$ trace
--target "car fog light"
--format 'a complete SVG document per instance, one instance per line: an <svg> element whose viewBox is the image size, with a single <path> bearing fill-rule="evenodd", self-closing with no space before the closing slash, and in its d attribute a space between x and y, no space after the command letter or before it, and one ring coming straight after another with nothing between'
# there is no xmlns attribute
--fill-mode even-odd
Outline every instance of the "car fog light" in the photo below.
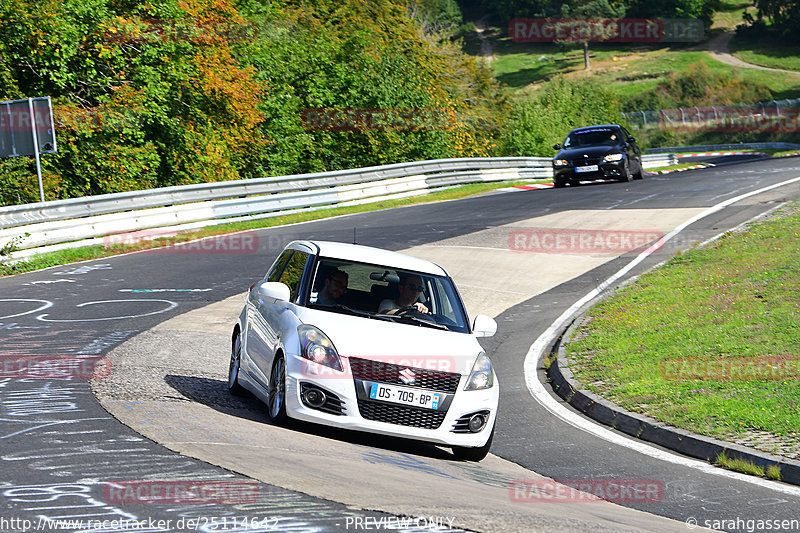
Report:
<svg viewBox="0 0 800 533"><path fill-rule="evenodd" d="M308 389L304 391L302 396L305 403L312 407L317 408L321 407L325 402L327 398L325 394L321 390L313 389Z"/></svg>
<svg viewBox="0 0 800 533"><path fill-rule="evenodd" d="M486 423L486 417L482 414L475 414L470 418L468 423L468 427L471 432L476 433L482 430Z"/></svg>

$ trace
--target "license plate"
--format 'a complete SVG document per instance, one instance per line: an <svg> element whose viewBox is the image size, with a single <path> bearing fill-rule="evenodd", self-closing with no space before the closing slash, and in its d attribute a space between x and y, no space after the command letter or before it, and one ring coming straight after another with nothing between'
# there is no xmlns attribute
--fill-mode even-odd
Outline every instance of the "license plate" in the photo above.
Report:
<svg viewBox="0 0 800 533"><path fill-rule="evenodd" d="M592 172L600 170L598 165L587 165L585 166L577 166L575 167L575 171L576 173L587 172Z"/></svg>
<svg viewBox="0 0 800 533"><path fill-rule="evenodd" d="M424 408L431 409L438 409L441 398L441 394L415 389L407 388L384 384L372 383L370 391L370 399Z"/></svg>

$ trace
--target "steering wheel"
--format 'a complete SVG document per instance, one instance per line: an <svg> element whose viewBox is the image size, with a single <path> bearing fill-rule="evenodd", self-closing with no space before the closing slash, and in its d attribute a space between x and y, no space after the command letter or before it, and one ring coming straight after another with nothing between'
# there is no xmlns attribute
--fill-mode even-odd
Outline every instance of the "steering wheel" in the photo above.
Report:
<svg viewBox="0 0 800 533"><path fill-rule="evenodd" d="M409 312L419 312L416 306L414 305L410 305L412 306L407 306L399 308L396 312L397 315L405 314Z"/></svg>

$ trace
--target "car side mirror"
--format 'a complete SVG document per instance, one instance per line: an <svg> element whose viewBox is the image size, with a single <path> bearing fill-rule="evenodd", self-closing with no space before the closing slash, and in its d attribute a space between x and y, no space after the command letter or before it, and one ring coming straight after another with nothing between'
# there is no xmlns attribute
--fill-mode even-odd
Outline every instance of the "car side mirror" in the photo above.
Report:
<svg viewBox="0 0 800 533"><path fill-rule="evenodd" d="M557 143L558 144L553 145L553 149L557 150L561 150L562 148L561 144Z"/></svg>
<svg viewBox="0 0 800 533"><path fill-rule="evenodd" d="M289 287L285 284L281 282L263 282L258 289L258 295L260 300L264 300L289 301L291 292Z"/></svg>
<svg viewBox="0 0 800 533"><path fill-rule="evenodd" d="M635 137L631 136L627 138L627 142L630 143L635 143L636 141Z"/></svg>
<svg viewBox="0 0 800 533"><path fill-rule="evenodd" d="M497 324L494 319L486 315L479 314L474 317L472 330L474 335L477 337L490 337L494 336L497 330Z"/></svg>

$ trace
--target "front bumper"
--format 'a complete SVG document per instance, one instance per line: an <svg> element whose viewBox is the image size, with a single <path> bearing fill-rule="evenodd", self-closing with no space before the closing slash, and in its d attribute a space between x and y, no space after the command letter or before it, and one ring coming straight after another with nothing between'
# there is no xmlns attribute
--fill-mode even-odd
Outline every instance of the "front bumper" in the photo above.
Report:
<svg viewBox="0 0 800 533"><path fill-rule="evenodd" d="M582 172L576 171L576 166L572 164L565 166L554 166L554 179L566 182L588 181L602 179L620 179L625 177L625 159L612 162L602 162L597 165L599 170L587 172Z"/></svg>
<svg viewBox="0 0 800 533"><path fill-rule="evenodd" d="M483 446L489 438L495 421L499 399L499 387L496 381L492 388L478 391L465 391L467 376L460 376L454 392L438 391L444 398L439 409L425 409L382 401L370 400L364 393L370 382L354 376L350 360L342 356L344 370L340 372L308 361L296 356L287 356L286 413L292 418L335 427L419 440L449 446L478 447ZM327 402L320 407L310 407L301 397L302 391L310 388L320 388L334 397L331 402ZM487 421L482 430L476 433L465 430L465 417L478 412L486 413ZM429 388L416 388L422 392L434 392Z"/></svg>

